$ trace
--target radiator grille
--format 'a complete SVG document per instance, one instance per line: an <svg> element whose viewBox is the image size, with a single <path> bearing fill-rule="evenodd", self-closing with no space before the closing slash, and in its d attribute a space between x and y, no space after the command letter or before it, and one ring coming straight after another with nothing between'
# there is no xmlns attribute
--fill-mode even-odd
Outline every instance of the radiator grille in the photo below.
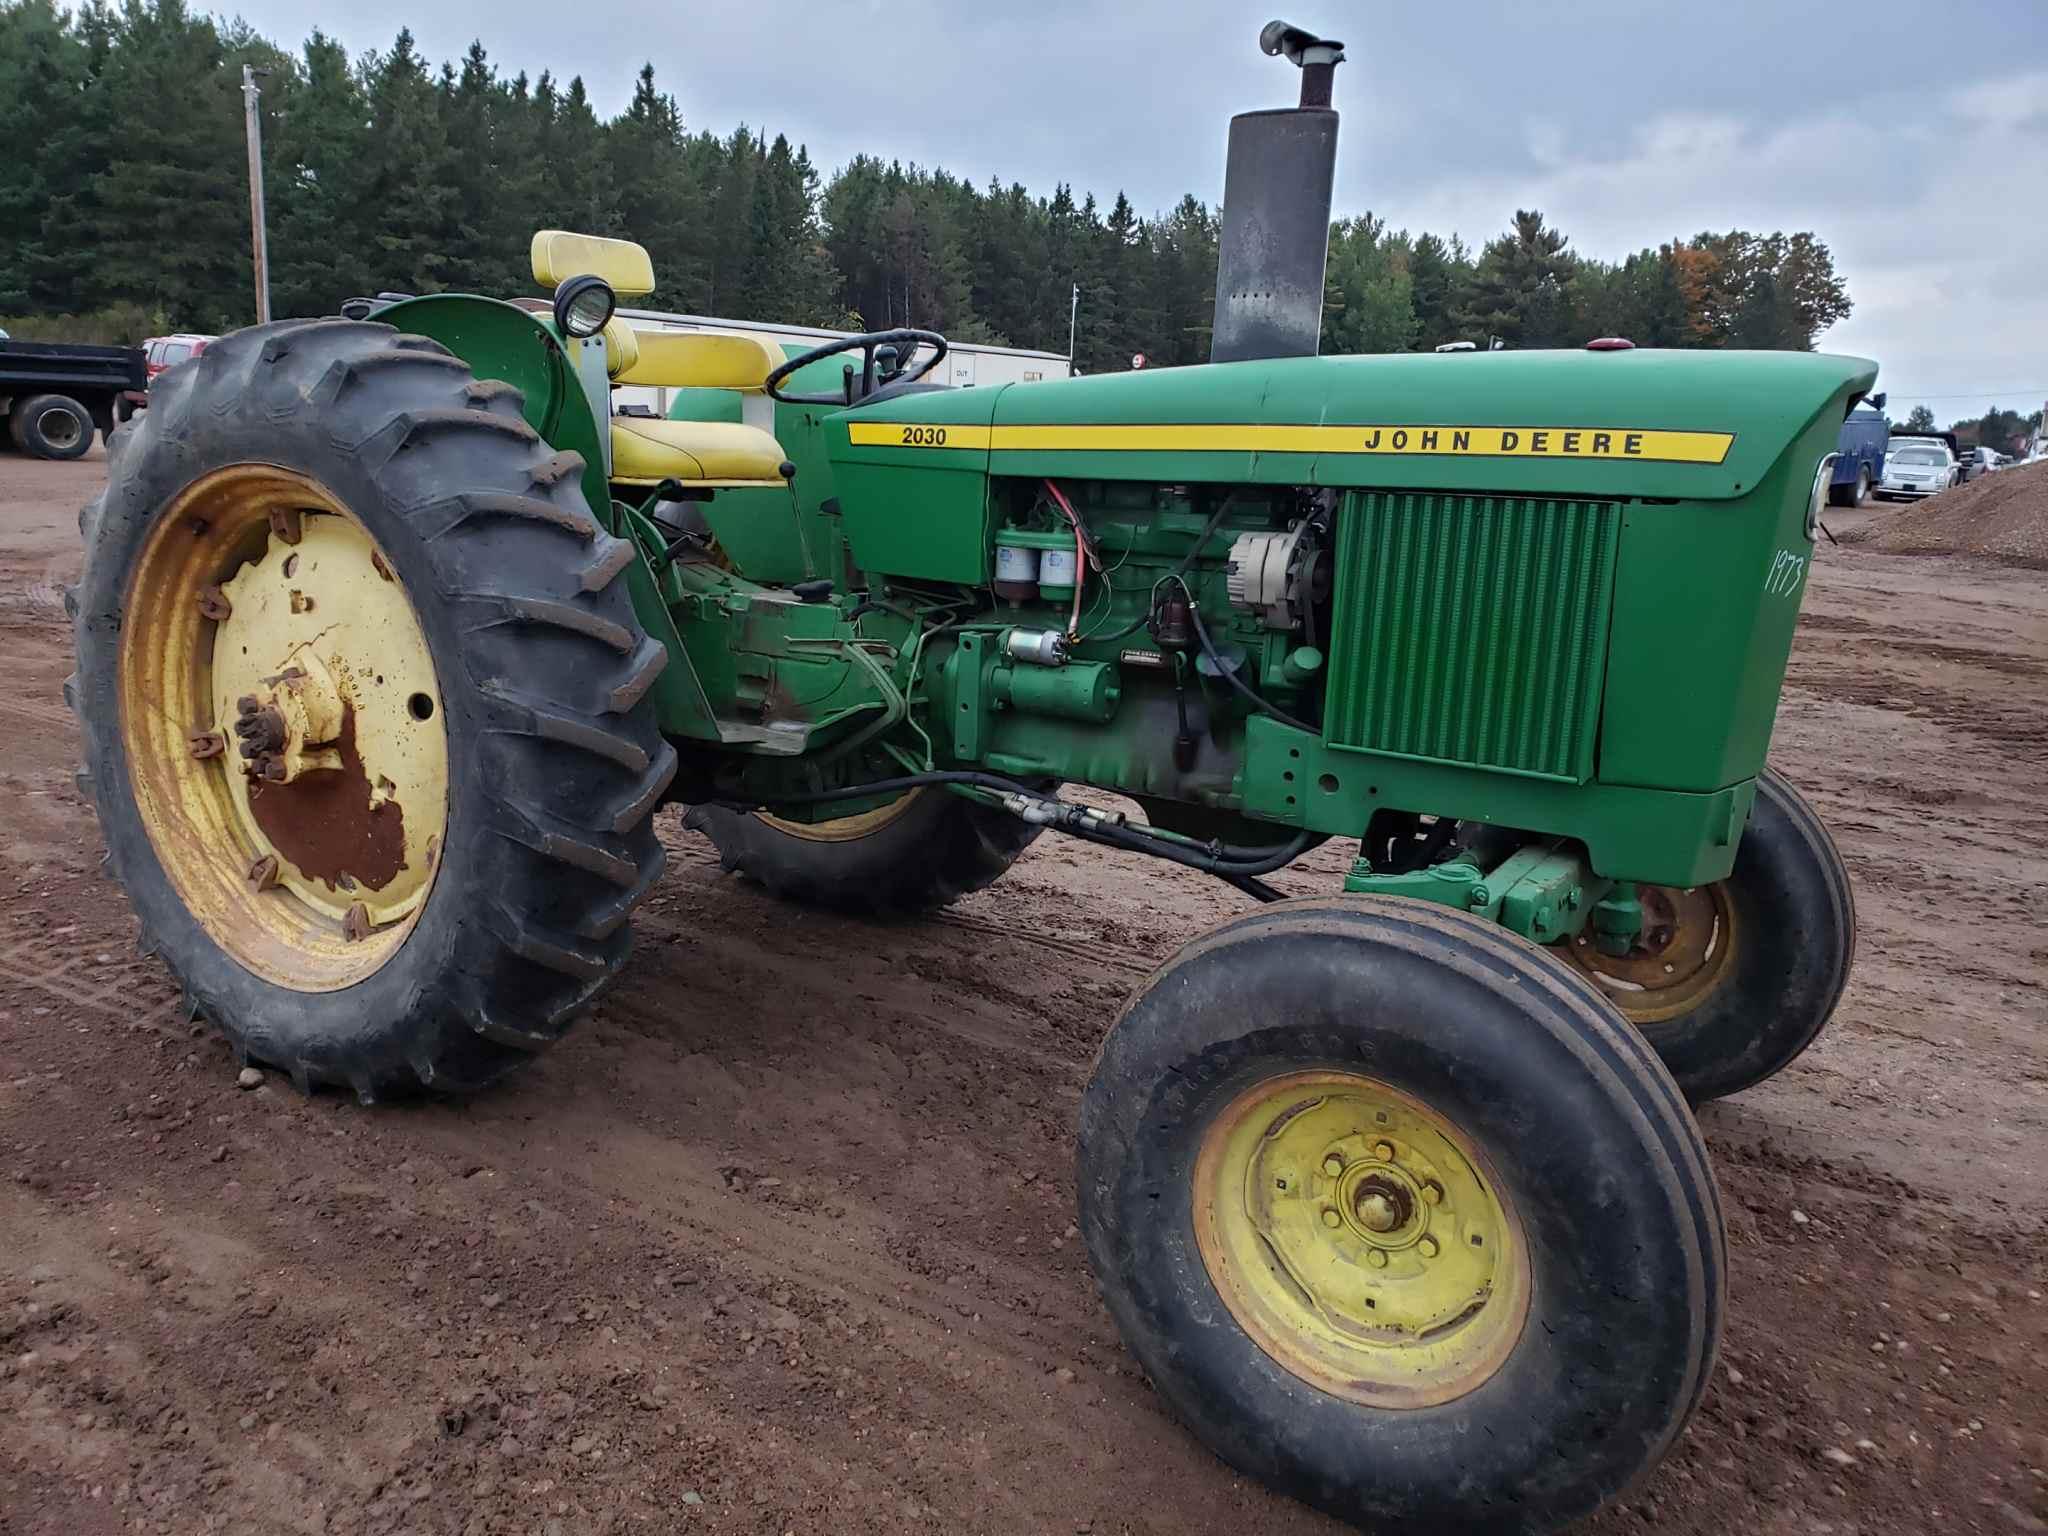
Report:
<svg viewBox="0 0 2048 1536"><path fill-rule="evenodd" d="M1330 745L1576 782L1591 777L1620 511L1614 502L1407 492L1358 492L1346 497L1337 532L1339 582L1325 732Z"/></svg>

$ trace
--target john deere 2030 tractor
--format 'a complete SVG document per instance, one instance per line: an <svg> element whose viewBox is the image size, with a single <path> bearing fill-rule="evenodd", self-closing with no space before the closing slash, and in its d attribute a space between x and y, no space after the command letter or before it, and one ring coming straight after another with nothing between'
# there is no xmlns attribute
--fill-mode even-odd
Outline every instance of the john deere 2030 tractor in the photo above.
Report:
<svg viewBox="0 0 2048 1536"><path fill-rule="evenodd" d="M157 381L150 409L115 438L108 488L85 512L74 692L105 841L145 937L243 1058L361 1095L477 1089L554 1042L627 961L631 911L663 872L654 813L679 801L734 867L787 899L898 917L991 883L1046 829L1210 873L1246 895L1248 913L1187 944L1108 1026L1080 1111L1077 1204L1093 1266L1126 1342L1178 1416L1230 1464L1331 1512L1387 1530L1544 1530L1594 1510L1658 1460L1702 1396L1720 1329L1725 1261L1716 1187L1688 1103L1757 1083L1810 1043L1843 992L1854 929L1844 868L1811 808L1764 761L1839 427L1876 370L1837 356L1631 350L1318 358L1339 45L1275 23L1263 41L1302 67L1303 106L1234 120L1211 365L963 390L923 384L947 342L919 330L853 336L790 358L742 335L635 332L614 307L656 285L638 245L543 231L531 254L552 309L459 294L386 300L238 332ZM1331 837L1357 846L1341 891L1282 901L1263 878ZM684 388L693 420L612 414L614 382ZM1132 812L1062 797L1062 784L1114 792Z"/></svg>

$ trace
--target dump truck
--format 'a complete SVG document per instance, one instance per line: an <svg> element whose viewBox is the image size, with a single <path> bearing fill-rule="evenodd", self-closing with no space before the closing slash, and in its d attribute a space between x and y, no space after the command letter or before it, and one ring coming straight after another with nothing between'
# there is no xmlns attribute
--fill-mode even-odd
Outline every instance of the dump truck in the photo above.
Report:
<svg viewBox="0 0 2048 1536"><path fill-rule="evenodd" d="M903 921L998 880L1044 834L1137 853L1228 883L1247 910L1186 944L1109 1020L1078 1110L1075 1201L1093 1271L1128 1349L1187 1428L1235 1469L1340 1517L1384 1531L1549 1530L1594 1512L1646 1474L1683 1431L1713 1372L1728 1267L1718 1190L1691 1106L1779 1072L1817 1036L1843 993L1855 942L1850 882L1815 811L1765 759L1840 430L1877 371L1854 357L1633 350L1317 357L1336 136L1337 42L1275 22L1260 42L1300 69L1301 103L1232 120L1211 363L997 387L937 388L946 338L909 329L834 338L793 358L744 334L635 332L615 311L656 288L652 256L634 243L542 230L531 251L547 314L483 295L425 295L235 332L156 381L149 409L115 437L107 489L83 512L84 576L72 595L85 787L143 937L241 1059L362 1098L480 1091L555 1043L628 964L633 909L663 876L656 811L679 805L735 872L788 900ZM732 404L695 420L612 413L614 386L711 391ZM1332 838L1354 855L1332 890L1284 900L1267 878Z"/></svg>

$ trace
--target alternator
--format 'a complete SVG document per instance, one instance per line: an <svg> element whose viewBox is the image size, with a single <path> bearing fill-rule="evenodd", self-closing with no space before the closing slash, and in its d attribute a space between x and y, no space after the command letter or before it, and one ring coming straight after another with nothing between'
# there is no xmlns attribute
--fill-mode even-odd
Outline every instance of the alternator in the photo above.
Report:
<svg viewBox="0 0 2048 1536"><path fill-rule="evenodd" d="M1268 628L1291 631L1301 625L1306 582L1311 579L1311 559L1316 547L1314 524L1305 519L1284 531L1251 532L1240 535L1232 545L1227 572L1227 593L1232 606L1260 614Z"/></svg>

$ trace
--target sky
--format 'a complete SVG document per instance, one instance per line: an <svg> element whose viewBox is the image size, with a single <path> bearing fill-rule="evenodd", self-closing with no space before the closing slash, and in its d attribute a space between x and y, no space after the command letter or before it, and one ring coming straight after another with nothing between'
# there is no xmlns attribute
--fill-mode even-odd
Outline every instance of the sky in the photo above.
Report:
<svg viewBox="0 0 2048 1536"><path fill-rule="evenodd" d="M1334 98L1342 116L1335 214L1376 213L1392 227L1460 234L1475 247L1508 226L1515 208L1539 208L1580 253L1605 259L1709 229L1811 230L1830 247L1856 308L1818 347L1877 359L1895 418L1924 400L1944 423L2000 404L2028 411L2048 402L2048 0L1371 0L1286 0L1285 19L1347 44ZM935 0L651 0L587 10L534 0L419 5L412 0L242 0L233 12L286 48L317 26L356 51L384 47L407 24L430 59L454 58L479 38L502 72L581 74L601 114L620 111L645 60L692 127L727 133L739 122L804 143L826 172L860 151L946 169L984 186L991 175L1046 195L1062 179L1107 205L1121 188L1143 215L1170 208L1186 192L1219 202L1228 115L1296 100L1296 71L1257 52L1256 34L1280 0L1048 1L1023 5Z"/></svg>

